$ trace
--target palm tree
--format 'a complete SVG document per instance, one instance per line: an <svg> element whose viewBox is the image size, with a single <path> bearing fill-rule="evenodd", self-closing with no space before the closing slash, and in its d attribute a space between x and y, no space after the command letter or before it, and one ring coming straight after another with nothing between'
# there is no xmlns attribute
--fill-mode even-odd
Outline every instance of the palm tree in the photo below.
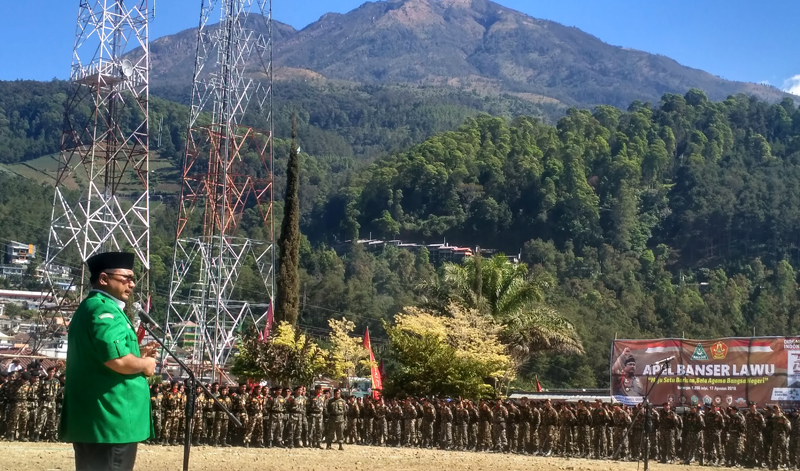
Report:
<svg viewBox="0 0 800 471"><path fill-rule="evenodd" d="M467 307L478 309L503 327L499 337L508 347L510 355L519 366L537 352L583 353L583 347L574 325L554 309L544 304L545 293L550 287L550 282L543 278L529 279L526 263L514 264L500 253L486 261L481 260L480 255L468 259L461 265L449 263L444 265L444 282L455 301Z"/></svg>

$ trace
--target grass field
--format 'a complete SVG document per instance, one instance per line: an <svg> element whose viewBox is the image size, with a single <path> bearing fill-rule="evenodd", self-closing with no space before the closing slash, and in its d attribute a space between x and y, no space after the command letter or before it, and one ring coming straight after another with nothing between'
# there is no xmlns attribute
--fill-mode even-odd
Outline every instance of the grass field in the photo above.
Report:
<svg viewBox="0 0 800 471"><path fill-rule="evenodd" d="M309 449L257 449L200 447L191 449L190 469L196 471L280 470L285 471L313 470L382 471L396 470L401 471L477 470L598 471L605 470L634 471L642 468L641 463L620 462L574 459L546 458L515 455L411 449L346 446L344 451ZM19 443L0 443L0 470L32 471L65 470L74 470L72 447L65 444ZM183 451L180 447L140 446L135 469L151 471L181 470ZM697 471L704 468L696 466L650 464L653 471Z"/></svg>
<svg viewBox="0 0 800 471"><path fill-rule="evenodd" d="M58 169L58 154L53 154L25 162L14 164L0 164L0 171L21 176L43 184L54 185ZM161 159L157 152L151 152L150 157L150 181L153 192L159 194L177 194L180 188L180 171L168 159ZM72 175L65 179L65 186L70 189L75 190L84 188L88 181L87 175L82 166L78 166ZM138 188L133 173L130 171L120 186L120 192L124 193L129 189Z"/></svg>

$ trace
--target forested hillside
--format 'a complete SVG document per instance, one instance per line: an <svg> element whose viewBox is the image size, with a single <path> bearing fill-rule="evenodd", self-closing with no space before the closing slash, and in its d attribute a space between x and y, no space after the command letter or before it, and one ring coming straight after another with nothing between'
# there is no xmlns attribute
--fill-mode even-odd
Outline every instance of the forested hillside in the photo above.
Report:
<svg viewBox="0 0 800 471"><path fill-rule="evenodd" d="M301 224L305 238L301 246L301 326L317 333L331 316L346 315L362 328L370 326L378 350L384 337L382 320L390 319L404 306L420 303L440 277L425 251L416 254L392 248L373 255L355 245L344 257L328 247L370 233L380 237L486 247L522 255L531 276L548 281L547 301L576 324L587 354L568 356L537 356L524 368L551 387L608 385L608 349L613 337L776 335L800 333L797 277L794 268L800 261L800 113L789 99L774 105L741 95L714 103L696 89L683 96L667 94L655 105L634 102L626 112L604 105L591 110L570 109L554 126L533 117L508 118L479 115L477 105L456 105L419 96L418 114L399 95L382 101L364 94L362 101L299 87L296 95L280 106L283 121L295 100L303 104L301 113ZM8 82L0 84L0 157L7 164L58 151L61 97L67 92L63 83ZM0 178L0 237L34 242L45 247L51 195L37 184L9 174ZM172 254L173 201L153 207L152 274L155 312L163 312ZM184 130L173 124L185 119L185 106L161 99L153 99L153 122L165 121L160 153L179 163ZM276 144L277 179L280 184L288 143L280 139ZM241 230L258 234L252 218L245 217ZM493 101L505 115L518 114L518 109ZM462 123L455 131L439 132L455 121ZM242 289L254 290L258 283L242 282Z"/></svg>

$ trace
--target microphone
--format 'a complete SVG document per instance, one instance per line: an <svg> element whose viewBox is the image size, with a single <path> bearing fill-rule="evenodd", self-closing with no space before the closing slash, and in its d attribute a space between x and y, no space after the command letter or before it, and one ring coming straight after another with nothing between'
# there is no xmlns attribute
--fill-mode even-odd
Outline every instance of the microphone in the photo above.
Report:
<svg viewBox="0 0 800 471"><path fill-rule="evenodd" d="M142 310L142 311L139 312L139 316L140 320L146 324L151 325L158 327L158 325L147 313Z"/></svg>
<svg viewBox="0 0 800 471"><path fill-rule="evenodd" d="M676 358L675 356L670 356L670 357L660 360L654 363L654 365L661 365L667 363L668 363Z"/></svg>

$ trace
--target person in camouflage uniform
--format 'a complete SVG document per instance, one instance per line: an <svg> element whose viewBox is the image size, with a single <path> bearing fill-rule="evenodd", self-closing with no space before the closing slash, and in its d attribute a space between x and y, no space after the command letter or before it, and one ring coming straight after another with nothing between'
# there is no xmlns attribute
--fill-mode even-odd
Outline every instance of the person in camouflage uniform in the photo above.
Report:
<svg viewBox="0 0 800 471"><path fill-rule="evenodd" d="M406 399L403 405L403 445L407 447L413 446L416 438L416 423L417 411L412 399Z"/></svg>
<svg viewBox="0 0 800 471"><path fill-rule="evenodd" d="M402 443L402 433L404 420L403 417L404 411L401 403L395 400L392 400L391 413L391 420L390 433L392 442L395 447L400 447Z"/></svg>
<svg viewBox="0 0 800 471"><path fill-rule="evenodd" d="M660 463L673 463L676 455L676 448L675 437L679 429L679 419L677 413L671 409L670 403L664 403L658 426L659 430L660 447Z"/></svg>
<svg viewBox="0 0 800 471"><path fill-rule="evenodd" d="M541 447L542 456L550 456L555 450L557 443L557 428L559 424L559 415L549 399L547 399L542 410L541 425L541 435L540 439Z"/></svg>
<svg viewBox="0 0 800 471"><path fill-rule="evenodd" d="M496 452L504 452L508 446L507 435L507 429L508 411L501 401L498 399L492 409L492 440L493 450Z"/></svg>
<svg viewBox="0 0 800 471"><path fill-rule="evenodd" d="M689 465L696 457L701 466L704 464L703 443L703 432L705 425L703 416L698 410L697 406L693 406L690 411L686 416L684 420L684 429L686 433L684 456L684 463Z"/></svg>
<svg viewBox="0 0 800 471"><path fill-rule="evenodd" d="M614 453L613 458L618 459L627 460L629 456L628 452L626 432L628 427L632 422L630 415L626 410L618 405L615 405L612 415L614 448Z"/></svg>
<svg viewBox="0 0 800 471"><path fill-rule="evenodd" d="M630 457L634 460L640 459L643 448L644 431L646 418L643 404L638 404L632 412L633 420L629 438L630 442Z"/></svg>
<svg viewBox="0 0 800 471"><path fill-rule="evenodd" d="M325 408L325 397L322 392L321 386L317 385L315 388L314 395L308 402L308 413L310 428L309 426L308 439L312 446L322 448L323 435L324 431L323 422L323 412Z"/></svg>
<svg viewBox="0 0 800 471"><path fill-rule="evenodd" d="M573 453L573 443L574 441L573 432L575 424L575 416L570 407L566 404L562 404L559 414L559 452L561 456L570 457Z"/></svg>
<svg viewBox="0 0 800 471"><path fill-rule="evenodd" d="M468 449L475 451L477 451L480 444L480 411L472 401L468 401L466 407L465 407L468 411L470 418L468 433Z"/></svg>
<svg viewBox="0 0 800 471"><path fill-rule="evenodd" d="M453 444L453 425L454 415L449 403L445 401L440 402L441 407L439 415L440 419L440 432L439 447L443 450L448 450L452 448Z"/></svg>
<svg viewBox="0 0 800 471"><path fill-rule="evenodd" d="M209 398L207 398L203 389L199 386L195 387L194 404L192 415L192 423L191 438L194 446L199 446L201 441L205 435L205 427L206 423L205 418L205 412Z"/></svg>
<svg viewBox="0 0 800 471"><path fill-rule="evenodd" d="M741 465L741 454L744 448L744 439L746 427L745 417L734 407L728 407L727 434L725 454L725 466L729 467Z"/></svg>
<svg viewBox="0 0 800 471"><path fill-rule="evenodd" d="M335 437L338 444L339 450L343 450L344 435L345 421L345 417L347 406L345 402L341 397L341 391L337 388L334 392L334 397L327 404L328 426L326 445L326 449L331 449L332 443Z"/></svg>
<svg viewBox="0 0 800 471"><path fill-rule="evenodd" d="M359 437L358 424L360 416L360 409L354 396L350 396L346 402L347 404L347 409L346 413L347 419L346 433L345 435L347 444L357 444L360 439Z"/></svg>
<svg viewBox="0 0 800 471"><path fill-rule="evenodd" d="M374 401L367 397L362 406L362 444L367 445L373 445L374 434L373 433L374 429L375 411L375 405Z"/></svg>
<svg viewBox="0 0 800 471"><path fill-rule="evenodd" d="M374 415L372 444L375 446L386 446L388 439L388 425L387 416L389 415L390 411L384 401L383 397L381 397L374 403Z"/></svg>
<svg viewBox="0 0 800 471"><path fill-rule="evenodd" d="M460 451L465 451L469 445L469 426L470 422L469 411L464 406L464 400L457 402L454 415L455 431L454 436L455 434L454 447Z"/></svg>
<svg viewBox="0 0 800 471"><path fill-rule="evenodd" d="M232 407L231 411L234 415L241 423L241 427L228 427L236 429L231 431L231 436L236 435L238 440L240 437L243 444L244 440L244 436L249 425L249 415L247 411L247 407L249 400L249 396L246 385L242 384L231 395Z"/></svg>
<svg viewBox="0 0 800 471"><path fill-rule="evenodd" d="M26 439L33 440L34 437L39 414L39 381L38 370L36 374L32 374L29 383L29 388L27 398L28 420L25 432Z"/></svg>
<svg viewBox="0 0 800 471"><path fill-rule="evenodd" d="M183 414L183 406L185 403L182 399L182 394L179 390L177 382L173 382L170 389L163 394L163 409L165 416L165 420L163 430L163 434L162 445L177 445L177 442L180 416Z"/></svg>
<svg viewBox="0 0 800 471"><path fill-rule="evenodd" d="M507 427L508 443L508 451L512 453L518 453L519 449L520 435L521 413L520 409L515 404L513 401L506 401L506 408L508 411Z"/></svg>
<svg viewBox="0 0 800 471"><path fill-rule="evenodd" d="M577 410L575 416L575 421L577 433L577 442L578 456L582 458L588 458L591 452L591 434L592 416L591 412L587 409L583 400L579 400Z"/></svg>
<svg viewBox="0 0 800 471"><path fill-rule="evenodd" d="M304 445L302 441L303 437L303 425L305 421L306 407L307 409L306 399L302 387L298 386L294 388L294 393L287 404L287 408L289 415L288 441L287 448L300 447Z"/></svg>
<svg viewBox="0 0 800 471"><path fill-rule="evenodd" d="M481 401L478 408L479 422L478 434L476 446L476 451L487 451L491 449L492 445L492 429L493 413L489 406L485 401Z"/></svg>
<svg viewBox="0 0 800 471"><path fill-rule="evenodd" d="M756 408L756 404L752 400L749 404L749 409L745 416L746 425L745 440L745 447L744 456L748 466L755 466L760 467L764 459L763 450L763 431L766 425L764 417Z"/></svg>
<svg viewBox="0 0 800 471"><path fill-rule="evenodd" d="M11 383L9 377L5 371L0 371L0 435L5 436L7 419L9 415L7 394Z"/></svg>
<svg viewBox="0 0 800 471"><path fill-rule="evenodd" d="M162 437L163 421L163 409L162 411L163 395L161 389L161 385L155 384L150 387L151 393L150 397L151 405L151 412L154 432L154 436L150 442L153 443L157 443Z"/></svg>
<svg viewBox="0 0 800 471"><path fill-rule="evenodd" d="M274 446L277 441L277 446L283 446L283 435L285 415L287 408L286 400L281 394L281 388L272 388L273 393L269 405L269 426L266 433L265 445L267 448Z"/></svg>
<svg viewBox="0 0 800 471"><path fill-rule="evenodd" d="M785 466L789 463L788 458L788 438L791 432L792 427L789 418L785 416L779 406L775 405L773 408L772 421L771 451L770 458L770 468L776 470L780 467Z"/></svg>
<svg viewBox="0 0 800 471"><path fill-rule="evenodd" d="M215 427L215 417L216 417L214 400L211 398L213 397L218 398L220 394L219 391L219 384L215 382L211 385L210 389L211 397L208 397L205 406L204 415L205 413L204 442L209 445L213 442L213 435Z"/></svg>
<svg viewBox="0 0 800 471"><path fill-rule="evenodd" d="M227 443L229 420L229 415L212 400L215 413L214 423L213 446L220 446L227 447L231 445ZM223 385L220 389L218 399L223 406L229 410L232 408L232 399L228 393L229 389L227 385Z"/></svg>
<svg viewBox="0 0 800 471"><path fill-rule="evenodd" d="M717 465L721 462L723 458L722 437L721 437L725 422L724 418L721 412L714 407L710 406L706 406L706 412L704 416L705 425L704 436L704 440L706 455L706 462L712 465Z"/></svg>
<svg viewBox="0 0 800 471"><path fill-rule="evenodd" d="M8 391L8 398L11 406L7 424L7 429L6 438L10 441L14 441L18 439L22 441L27 441L25 434L27 427L28 414L27 405L27 400L30 388L30 375L27 372L23 373L16 373L12 376L14 378Z"/></svg>
<svg viewBox="0 0 800 471"><path fill-rule="evenodd" d="M264 446L263 440L264 436L263 418L264 410L264 398L261 391L261 386L256 384L253 389L248 398L247 409L249 420L248 427L245 433L244 440L244 445L247 449L253 443L260 447ZM255 442L252 441L255 434Z"/></svg>
<svg viewBox="0 0 800 471"><path fill-rule="evenodd" d="M772 442L772 435L773 423L772 418L773 412L770 407L765 407L763 411L765 422L765 426L762 432L763 454L762 462L767 465L769 464L771 453L770 451Z"/></svg>
<svg viewBox="0 0 800 471"><path fill-rule="evenodd" d="M437 416L436 409L433 403L428 401L423 405L422 436L420 446L424 448L426 447L430 449L435 445L435 440L434 425Z"/></svg>

